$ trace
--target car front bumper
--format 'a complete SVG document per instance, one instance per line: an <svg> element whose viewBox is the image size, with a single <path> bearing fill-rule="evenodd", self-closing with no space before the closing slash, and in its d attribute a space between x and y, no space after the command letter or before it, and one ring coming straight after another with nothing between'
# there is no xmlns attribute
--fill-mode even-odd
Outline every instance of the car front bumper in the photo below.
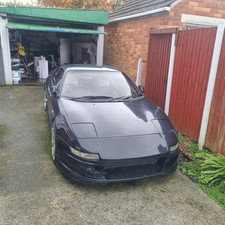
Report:
<svg viewBox="0 0 225 225"><path fill-rule="evenodd" d="M175 171L177 167L177 161L179 153L179 150L166 154L148 157L122 160L101 160L97 162L93 161L89 161L77 158L69 151L63 143L59 141L57 154L56 159L56 166L68 177L77 182L95 185L105 185L110 183L132 181L138 180L155 176L164 176L169 174Z"/></svg>

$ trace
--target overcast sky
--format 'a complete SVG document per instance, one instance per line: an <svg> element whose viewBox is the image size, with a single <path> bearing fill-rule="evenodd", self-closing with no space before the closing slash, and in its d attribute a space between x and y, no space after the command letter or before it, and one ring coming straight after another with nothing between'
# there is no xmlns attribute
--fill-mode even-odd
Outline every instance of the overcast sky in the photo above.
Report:
<svg viewBox="0 0 225 225"><path fill-rule="evenodd" d="M16 0L16 2L25 3L23 4L29 3L33 3L31 2L35 3L38 1L36 0ZM0 0L0 2L6 3L7 2L13 2L14 4L14 0Z"/></svg>

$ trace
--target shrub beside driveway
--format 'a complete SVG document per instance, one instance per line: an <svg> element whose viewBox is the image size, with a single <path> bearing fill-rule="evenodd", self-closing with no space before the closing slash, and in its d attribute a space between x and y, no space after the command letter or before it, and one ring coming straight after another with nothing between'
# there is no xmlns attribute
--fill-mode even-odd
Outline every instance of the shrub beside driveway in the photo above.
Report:
<svg viewBox="0 0 225 225"><path fill-rule="evenodd" d="M184 155L180 154L179 163L180 164L178 167L182 173L188 176L192 180L210 197L219 205L225 210L225 156L217 154L211 152L207 149L199 150L197 143L191 141L183 135L180 134L178 135L180 143L180 146L183 151ZM186 158L190 157L191 161ZM188 157L184 157L185 154Z"/></svg>

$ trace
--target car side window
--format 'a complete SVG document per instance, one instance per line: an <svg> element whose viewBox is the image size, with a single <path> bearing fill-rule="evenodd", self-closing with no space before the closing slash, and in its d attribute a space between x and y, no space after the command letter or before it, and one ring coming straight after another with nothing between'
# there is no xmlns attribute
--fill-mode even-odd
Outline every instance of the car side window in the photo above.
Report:
<svg viewBox="0 0 225 225"><path fill-rule="evenodd" d="M52 85L53 84L55 83L55 77L58 72L60 68L55 68L57 69L53 69L50 73Z"/></svg>
<svg viewBox="0 0 225 225"><path fill-rule="evenodd" d="M58 67L56 68L55 68L51 70L49 75L55 76L53 75L61 68Z"/></svg>
<svg viewBox="0 0 225 225"><path fill-rule="evenodd" d="M58 70L57 70L53 76L54 76L53 81L54 79L54 85L57 86L60 80L61 80L64 73L64 69L62 68Z"/></svg>

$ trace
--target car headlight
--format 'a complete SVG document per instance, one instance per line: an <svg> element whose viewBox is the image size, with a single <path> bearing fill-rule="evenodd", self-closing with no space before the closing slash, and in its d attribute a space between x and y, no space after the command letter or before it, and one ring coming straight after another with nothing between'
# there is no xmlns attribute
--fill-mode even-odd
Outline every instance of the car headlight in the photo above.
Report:
<svg viewBox="0 0 225 225"><path fill-rule="evenodd" d="M75 155L79 157L84 159L95 160L99 160L100 158L98 154L90 153L85 153L78 150L74 148L70 147L71 152Z"/></svg>
<svg viewBox="0 0 225 225"><path fill-rule="evenodd" d="M170 147L170 151L172 152L178 149L179 145L178 143L175 145Z"/></svg>

